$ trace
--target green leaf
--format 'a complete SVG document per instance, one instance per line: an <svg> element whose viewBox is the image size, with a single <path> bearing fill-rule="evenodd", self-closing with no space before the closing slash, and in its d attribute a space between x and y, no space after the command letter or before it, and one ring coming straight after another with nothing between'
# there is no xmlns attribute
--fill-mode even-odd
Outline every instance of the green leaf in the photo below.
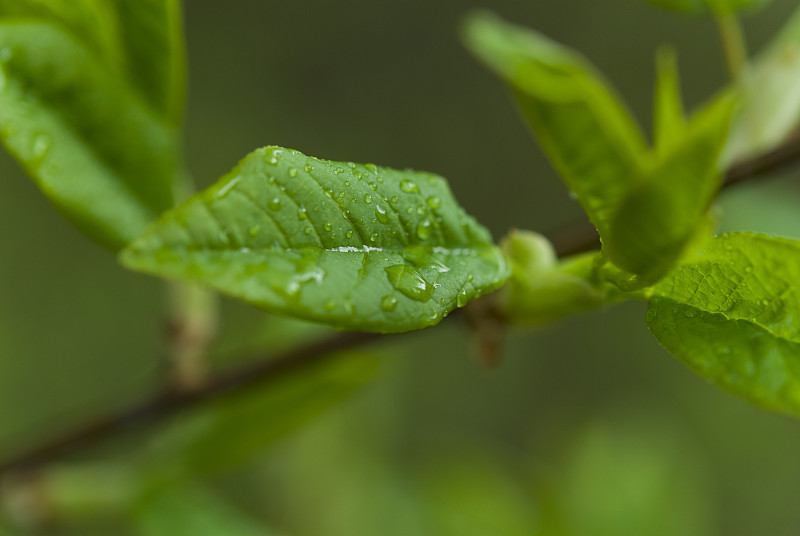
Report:
<svg viewBox="0 0 800 536"><path fill-rule="evenodd" d="M733 233L712 238L703 253L689 264L682 266L655 287L647 315L648 326L664 347L698 374L730 392L764 408L800 417L800 287L796 284L800 273L800 242L748 233Z"/></svg>
<svg viewBox="0 0 800 536"><path fill-rule="evenodd" d="M659 155L667 153L680 143L680 141L686 130L686 122L679 83L676 53L672 47L660 47L656 56L657 76L654 104L654 146Z"/></svg>
<svg viewBox="0 0 800 536"><path fill-rule="evenodd" d="M795 90L800 84L800 8L798 8L777 36L773 39L765 50L758 55L744 75L741 82L741 103L731 130L731 135L723 159L727 164L739 161L771 149L786 139L797 127L800 120L800 91Z"/></svg>
<svg viewBox="0 0 800 536"><path fill-rule="evenodd" d="M609 222L613 210L631 187L640 177L646 154L646 143L628 111L593 67L578 54L533 31L509 24L489 13L477 13L467 19L465 27L465 40L468 48L491 69L511 85L521 110L542 148L583 207L605 243L609 232Z"/></svg>
<svg viewBox="0 0 800 536"><path fill-rule="evenodd" d="M644 0L647 2L656 6L678 12L685 13L706 13L710 11L720 13L730 13L745 9L751 10L758 9L766 5L771 0Z"/></svg>
<svg viewBox="0 0 800 536"><path fill-rule="evenodd" d="M126 80L128 85L144 99L154 112L174 126L180 123L183 109L185 88L185 54L182 33L179 0L0 0L0 21L37 20L54 24L82 43L92 56Z"/></svg>
<svg viewBox="0 0 800 536"><path fill-rule="evenodd" d="M167 535L182 536L268 536L277 534L237 508L229 504L211 492L202 488L185 486L185 487L164 489L152 494L142 501L135 514L136 535L145 536L163 536Z"/></svg>
<svg viewBox="0 0 800 536"><path fill-rule="evenodd" d="M643 285L649 285L667 273L683 253L686 247L699 233L707 231L704 221L722 182L722 175L718 161L727 138L728 129L735 102L731 95L723 94L706 106L692 118L678 144L658 160L642 181L626 195L615 212L609 226L609 238L604 244L604 252L615 265L635 275Z"/></svg>
<svg viewBox="0 0 800 536"><path fill-rule="evenodd" d="M509 274L503 256L492 244L490 234L458 206L444 179L433 174L319 160L288 149L269 147L254 151L217 183L166 214L120 255L125 266L159 276L197 281L269 311L345 328L381 332L401 332L433 325L455 308L500 285Z"/></svg>
<svg viewBox="0 0 800 536"><path fill-rule="evenodd" d="M585 254L559 261L552 245L544 236L531 232L513 230L501 245L511 266L512 276L502 291L501 307L504 315L510 323L540 324L551 322L622 299L619 290L612 285L594 280L595 253Z"/></svg>
<svg viewBox="0 0 800 536"><path fill-rule="evenodd" d="M119 248L143 231L146 225L172 204L172 181L176 167L176 132L165 126L130 89L65 32L48 23L0 22L0 136L11 154L17 159L59 210L90 236L113 248Z"/></svg>

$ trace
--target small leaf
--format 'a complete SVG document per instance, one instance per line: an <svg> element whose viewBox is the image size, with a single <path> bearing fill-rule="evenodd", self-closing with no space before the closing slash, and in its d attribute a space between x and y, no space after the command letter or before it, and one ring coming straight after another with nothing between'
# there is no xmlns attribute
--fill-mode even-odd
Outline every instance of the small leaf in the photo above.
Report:
<svg viewBox="0 0 800 536"><path fill-rule="evenodd" d="M60 211L90 236L113 248L119 248L143 231L146 225L172 204L172 180L175 172L177 140L174 131L165 126L126 86L65 32L49 24L33 22L0 22L0 136L11 154L16 158Z"/></svg>
<svg viewBox="0 0 800 536"><path fill-rule="evenodd" d="M458 206L444 179L433 174L319 160L292 150L270 147L251 152L236 168L211 187L166 214L120 256L125 266L155 275L198 281L269 311L345 328L381 332L407 331L433 325L456 307L500 285L509 274L503 256L492 244L490 234Z"/></svg>
<svg viewBox="0 0 800 536"><path fill-rule="evenodd" d="M544 151L583 207L605 243L612 211L641 174L647 148L644 139L629 113L598 73L578 54L533 31L509 24L489 13L477 13L466 20L465 37L467 47L491 69L511 85L522 112Z"/></svg>
<svg viewBox="0 0 800 536"><path fill-rule="evenodd" d="M361 388L374 377L380 361L374 356L362 353L338 354L305 367L301 370L275 379L258 388L232 394L180 416L157 434L144 455L142 467L158 482L212 474L241 465L264 451L287 434Z"/></svg>
<svg viewBox="0 0 800 536"><path fill-rule="evenodd" d="M538 324L552 322L577 313L597 308L620 299L620 292L615 286L594 280L594 253L579 255L559 262L552 245L545 237L536 233L514 230L501 244L511 267L512 275L502 292L502 311L507 320L512 323Z"/></svg>
<svg viewBox="0 0 800 536"><path fill-rule="evenodd" d="M0 0L0 20L9 21L16 19L37 20L54 24L82 43L92 56L127 81L127 85L137 92L157 114L175 126L179 125L182 115L185 87L185 55L180 16L180 4L178 0Z"/></svg>
<svg viewBox="0 0 800 536"><path fill-rule="evenodd" d="M679 143L659 159L641 182L627 194L614 214L609 227L608 238L604 243L604 252L617 267L637 275L643 285L651 284L669 271L698 232L705 232L704 220L722 182L722 174L718 163L720 154L724 146L735 101L730 95L723 94L706 106L693 117Z"/></svg>
<svg viewBox="0 0 800 536"><path fill-rule="evenodd" d="M771 0L644 0L647 2L656 6L678 12L685 13L706 13L710 11L718 13L730 13L745 9L751 10L760 8L766 5Z"/></svg>
<svg viewBox="0 0 800 536"><path fill-rule="evenodd" d="M698 374L734 394L764 408L800 416L800 288L796 285L800 270L800 242L748 233L733 233L712 238L703 253L689 264L682 266L654 288L647 315L648 326L664 347Z"/></svg>
<svg viewBox="0 0 800 536"><path fill-rule="evenodd" d="M732 127L730 138L722 160L728 164L748 158L768 150L782 142L797 128L800 121L800 93L797 89L800 84L800 8L799 6L781 31L757 57L743 76L741 83L741 104Z"/></svg>
<svg viewBox="0 0 800 536"><path fill-rule="evenodd" d="M686 122L679 83L679 75L675 50L669 47L661 47L658 51L656 60L657 74L654 108L654 146L659 155L667 153L679 143L686 129Z"/></svg>

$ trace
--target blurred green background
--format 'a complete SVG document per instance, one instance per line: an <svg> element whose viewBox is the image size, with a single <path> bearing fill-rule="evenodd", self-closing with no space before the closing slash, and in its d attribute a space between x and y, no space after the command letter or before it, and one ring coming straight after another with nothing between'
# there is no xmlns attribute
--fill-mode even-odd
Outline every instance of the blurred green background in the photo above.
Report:
<svg viewBox="0 0 800 536"><path fill-rule="evenodd" d="M365 388L245 463L197 480L266 532L215 532L219 534L350 535L490 535L565 534L797 535L800 529L800 423L754 408L704 382L662 350L644 327L644 304L630 303L541 330L512 330L502 367L489 371L471 359L466 328L458 320L420 333L389 338L366 349L382 357L378 375ZM581 218L580 210L531 139L500 82L473 60L458 42L458 21L470 8L485 7L580 50L617 86L644 128L649 130L655 47L666 42L677 45L687 105L698 105L727 79L714 23L707 19L678 17L635 0L464 1L296 2L192 0L184 6L191 76L185 156L200 186L209 184L255 147L276 143L319 157L429 170L446 176L460 202L499 238L511 227L547 231ZM163 284L118 268L113 256L83 238L59 217L6 153L0 155L3 190L0 200L0 451L2 459L88 420L142 399L162 387ZM800 169L731 190L723 195L723 228L766 231L800 239ZM225 355L273 350L284 324L245 306L225 301L223 329L214 366L220 370L242 361ZM774 0L768 9L744 19L751 50L759 50L798 4L794 0ZM153 440L149 430L140 430L104 447L103 456L123 460ZM70 534L127 534L114 520L64 528ZM187 504L204 513L203 491L194 499L162 504L168 518ZM265 427L256 415L243 427Z"/></svg>

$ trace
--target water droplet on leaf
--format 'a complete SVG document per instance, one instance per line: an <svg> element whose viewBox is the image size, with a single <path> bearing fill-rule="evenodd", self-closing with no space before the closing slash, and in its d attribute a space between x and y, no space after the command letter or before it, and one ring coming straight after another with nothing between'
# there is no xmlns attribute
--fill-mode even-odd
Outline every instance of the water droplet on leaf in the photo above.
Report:
<svg viewBox="0 0 800 536"><path fill-rule="evenodd" d="M416 301L424 302L429 300L433 292L433 287L417 270L410 266L405 264L388 266L384 269L387 275L389 282L399 291L408 297Z"/></svg>

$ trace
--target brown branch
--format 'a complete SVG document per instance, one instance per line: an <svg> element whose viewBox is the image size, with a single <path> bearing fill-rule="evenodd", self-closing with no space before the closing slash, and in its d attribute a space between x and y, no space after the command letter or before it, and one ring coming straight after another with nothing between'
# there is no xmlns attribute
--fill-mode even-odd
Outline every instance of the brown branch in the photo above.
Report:
<svg viewBox="0 0 800 536"><path fill-rule="evenodd" d="M186 392L167 391L132 408L85 425L69 434L0 464L0 475L16 470L31 469L51 461L77 449L90 445L138 425L159 420L217 398L231 392L252 388L291 372L328 358L336 351L372 342L385 336L371 333L347 332L336 334L323 340L301 345L273 359L244 367L230 373L219 375L198 389ZM780 170L800 160L800 135L789 140L775 149L732 166L726 174L723 187L728 187L766 173ZM578 223L549 234L559 256L565 256L598 248L600 244L595 230L589 223Z"/></svg>

